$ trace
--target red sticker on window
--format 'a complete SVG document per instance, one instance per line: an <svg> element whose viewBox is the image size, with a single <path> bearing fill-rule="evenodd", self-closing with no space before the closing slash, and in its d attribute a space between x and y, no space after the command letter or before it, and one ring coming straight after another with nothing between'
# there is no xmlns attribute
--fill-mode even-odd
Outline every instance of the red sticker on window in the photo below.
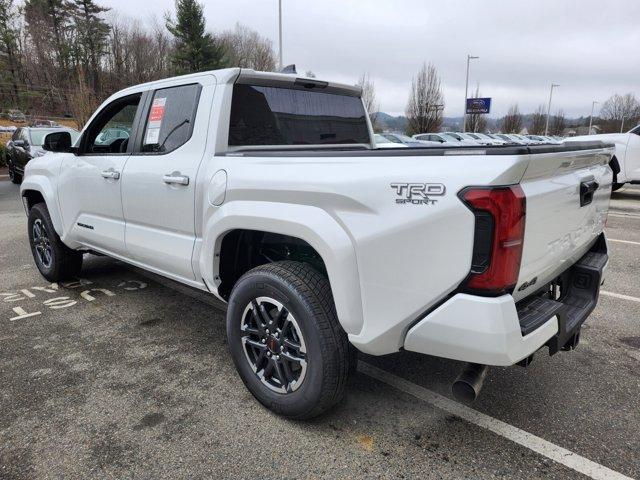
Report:
<svg viewBox="0 0 640 480"><path fill-rule="evenodd" d="M164 116L165 110L166 98L156 98L153 102L151 110L149 116L149 121L152 122L158 121L162 121Z"/></svg>

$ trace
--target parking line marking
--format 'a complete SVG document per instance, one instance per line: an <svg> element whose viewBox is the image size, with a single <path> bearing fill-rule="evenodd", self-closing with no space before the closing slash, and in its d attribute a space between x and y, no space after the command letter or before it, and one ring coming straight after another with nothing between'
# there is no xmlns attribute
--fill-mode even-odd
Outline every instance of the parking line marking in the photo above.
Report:
<svg viewBox="0 0 640 480"><path fill-rule="evenodd" d="M607 291L600 290L600 294L612 297L631 301L640 303L640 298L635 297L616 293Z"/></svg>
<svg viewBox="0 0 640 480"><path fill-rule="evenodd" d="M607 238L607 240L613 242L629 244L636 245L640 245L640 242L624 240L615 239Z"/></svg>
<svg viewBox="0 0 640 480"><path fill-rule="evenodd" d="M367 363L358 361L358 371L370 377L424 401L439 409L463 419L470 423L483 428L563 465L596 480L631 480L631 478L590 460L575 453L516 427L494 418L411 382Z"/></svg>
<svg viewBox="0 0 640 480"><path fill-rule="evenodd" d="M620 213L608 213L608 216L611 216L621 218L632 218L636 219L640 218L640 216L639 214L631 213L626 214Z"/></svg>

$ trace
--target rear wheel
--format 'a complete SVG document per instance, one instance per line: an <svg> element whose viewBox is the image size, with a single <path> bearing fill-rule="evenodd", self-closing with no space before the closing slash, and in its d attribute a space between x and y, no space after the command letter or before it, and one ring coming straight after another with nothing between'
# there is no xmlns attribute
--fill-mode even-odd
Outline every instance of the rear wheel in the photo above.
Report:
<svg viewBox="0 0 640 480"><path fill-rule="evenodd" d="M56 282L76 277L80 272L82 265L83 253L72 250L62 243L54 228L47 208L44 203L38 203L30 209L28 221L28 232L31 249L37 268L46 279L52 282Z"/></svg>
<svg viewBox="0 0 640 480"><path fill-rule="evenodd" d="M261 266L246 273L235 285L231 294L227 316L227 334L232 357L242 380L258 401L278 414L295 419L308 419L323 413L342 399L352 358L347 338L338 321L328 280L308 265L296 262L284 261Z"/></svg>

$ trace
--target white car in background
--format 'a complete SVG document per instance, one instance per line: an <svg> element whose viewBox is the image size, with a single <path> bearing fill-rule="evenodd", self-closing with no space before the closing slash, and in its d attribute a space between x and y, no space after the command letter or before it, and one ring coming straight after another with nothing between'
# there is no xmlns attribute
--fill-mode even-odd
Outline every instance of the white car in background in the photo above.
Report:
<svg viewBox="0 0 640 480"><path fill-rule="evenodd" d="M386 138L380 134L374 134L374 138L375 148L408 148L408 146L402 143L397 142L393 142Z"/></svg>
<svg viewBox="0 0 640 480"><path fill-rule="evenodd" d="M472 146L483 145L468 134L460 132L445 132L450 136L456 139L460 142L467 146Z"/></svg>
<svg viewBox="0 0 640 480"><path fill-rule="evenodd" d="M492 137L495 138L503 140L508 144L515 145L526 145L529 143L519 138L514 134L510 134L498 133L497 134L493 134Z"/></svg>
<svg viewBox="0 0 640 480"><path fill-rule="evenodd" d="M493 138L483 133L471 132L466 134L482 145L491 146L498 146L505 145L506 141Z"/></svg>
<svg viewBox="0 0 640 480"><path fill-rule="evenodd" d="M590 141L597 140L615 144L615 154L612 158L610 165L614 173L613 182L613 190L615 191L621 188L626 183L640 183L640 124L633 129L626 133L603 134L566 138L565 143L580 141Z"/></svg>
<svg viewBox="0 0 640 480"><path fill-rule="evenodd" d="M423 141L435 142L443 146L452 147L457 147L464 146L464 143L452 136L448 133L426 133L413 135L412 138L416 140Z"/></svg>
<svg viewBox="0 0 640 480"><path fill-rule="evenodd" d="M417 140L413 138L406 135L395 133L386 133L384 132L380 134L375 135L384 137L387 141L392 142L398 144L402 144L409 147L419 148L429 146L441 146L438 142L427 141L421 140Z"/></svg>

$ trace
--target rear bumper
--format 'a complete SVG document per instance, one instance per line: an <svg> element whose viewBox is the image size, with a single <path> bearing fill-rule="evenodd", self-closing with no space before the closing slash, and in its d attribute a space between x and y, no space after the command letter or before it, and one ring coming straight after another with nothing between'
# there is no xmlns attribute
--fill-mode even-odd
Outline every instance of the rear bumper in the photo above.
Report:
<svg viewBox="0 0 640 480"><path fill-rule="evenodd" d="M408 331L403 345L406 350L463 361L487 365L508 366L527 358L546 344L551 355L560 350L572 350L578 343L581 326L596 306L608 259L606 240L602 234L589 252L559 277L558 281L562 284L562 296L556 300L542 294L529 297L516 304L511 294L492 298L463 294L457 294L421 320Z"/></svg>

